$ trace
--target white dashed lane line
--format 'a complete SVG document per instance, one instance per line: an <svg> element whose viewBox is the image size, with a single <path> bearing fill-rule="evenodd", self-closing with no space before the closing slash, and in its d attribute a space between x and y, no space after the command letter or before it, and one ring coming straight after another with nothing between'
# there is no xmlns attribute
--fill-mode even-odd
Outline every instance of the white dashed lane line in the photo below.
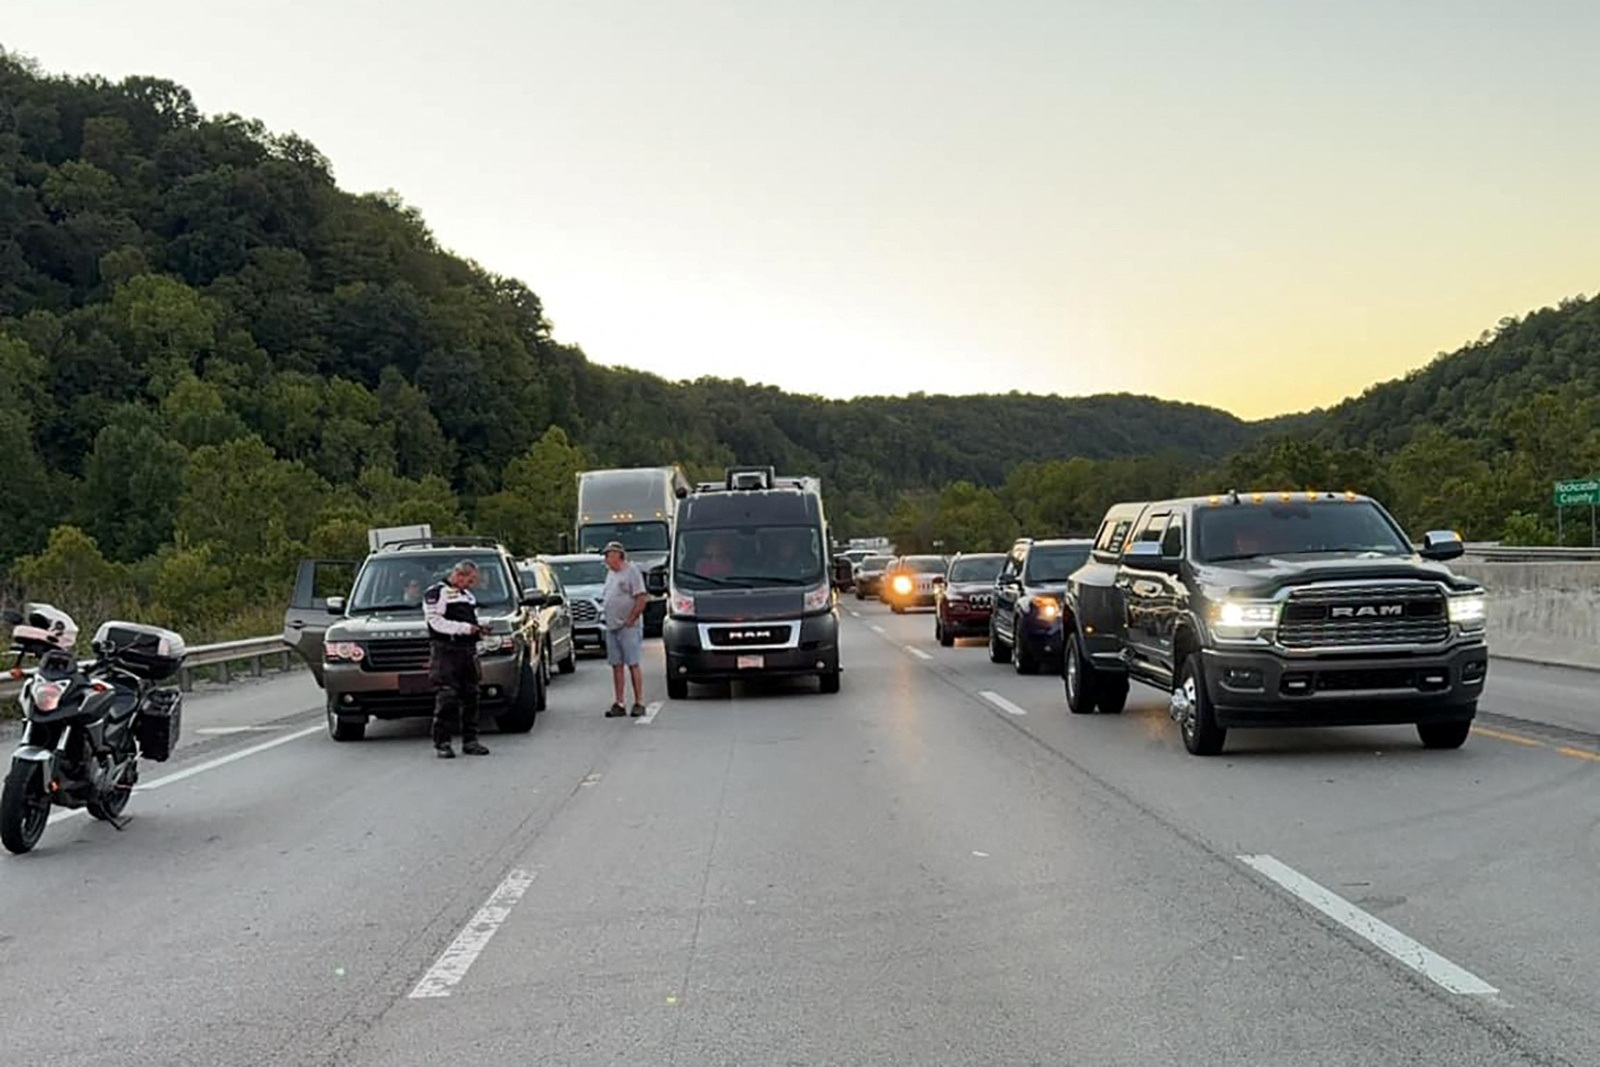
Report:
<svg viewBox="0 0 1600 1067"><path fill-rule="evenodd" d="M536 878L535 873L514 868L420 980L409 995L410 1000L448 997L486 947Z"/></svg>
<svg viewBox="0 0 1600 1067"><path fill-rule="evenodd" d="M1003 711L1015 716L1026 716L1028 711L997 693L990 691L982 691L979 695L989 703Z"/></svg>
<svg viewBox="0 0 1600 1067"><path fill-rule="evenodd" d="M905 646L905 650L912 655L924 661L932 660L934 657L930 654L918 648L910 646Z"/></svg>

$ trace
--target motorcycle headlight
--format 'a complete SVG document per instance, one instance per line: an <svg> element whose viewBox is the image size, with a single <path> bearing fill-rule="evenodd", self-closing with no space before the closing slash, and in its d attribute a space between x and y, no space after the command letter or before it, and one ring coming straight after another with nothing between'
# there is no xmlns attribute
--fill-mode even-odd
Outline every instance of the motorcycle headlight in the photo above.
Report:
<svg viewBox="0 0 1600 1067"><path fill-rule="evenodd" d="M59 706L64 690L59 684L51 683L43 683L33 687L32 698L34 705L39 711L48 712L56 710Z"/></svg>
<svg viewBox="0 0 1600 1067"><path fill-rule="evenodd" d="M812 612L824 610L832 603L833 591L830 586L824 585L806 592L803 605L803 611Z"/></svg>
<svg viewBox="0 0 1600 1067"><path fill-rule="evenodd" d="M1486 623L1486 598L1479 593L1450 597L1448 603L1449 621L1467 630L1482 629Z"/></svg>
<svg viewBox="0 0 1600 1067"><path fill-rule="evenodd" d="M1281 605L1278 601L1260 601L1228 600L1214 606L1212 613L1213 628L1221 638L1248 639L1260 636L1262 631L1274 629L1279 621Z"/></svg>

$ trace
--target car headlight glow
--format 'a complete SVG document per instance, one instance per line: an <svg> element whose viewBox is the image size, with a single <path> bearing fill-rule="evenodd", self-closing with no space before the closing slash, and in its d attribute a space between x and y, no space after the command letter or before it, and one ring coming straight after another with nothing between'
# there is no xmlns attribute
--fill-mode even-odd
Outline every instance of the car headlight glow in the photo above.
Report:
<svg viewBox="0 0 1600 1067"><path fill-rule="evenodd" d="M1481 628L1486 623L1486 599L1481 593L1461 596L1451 596L1448 601L1449 622L1469 629Z"/></svg>
<svg viewBox="0 0 1600 1067"><path fill-rule="evenodd" d="M908 595L913 589L913 583L911 578L906 575L902 574L896 576L891 583L893 591L901 595Z"/></svg>
<svg viewBox="0 0 1600 1067"><path fill-rule="evenodd" d="M1040 618L1046 620L1054 620L1060 616L1060 601L1054 596L1037 596L1032 599L1032 604L1036 615Z"/></svg>
<svg viewBox="0 0 1600 1067"><path fill-rule="evenodd" d="M1261 631L1275 628L1278 624L1281 606L1279 602L1269 601L1228 600L1214 606L1212 616L1213 625L1219 636L1226 638L1254 638L1260 635Z"/></svg>
<svg viewBox="0 0 1600 1067"><path fill-rule="evenodd" d="M833 589L826 584L806 592L803 604L803 610L809 612L822 611L831 605L833 597Z"/></svg>

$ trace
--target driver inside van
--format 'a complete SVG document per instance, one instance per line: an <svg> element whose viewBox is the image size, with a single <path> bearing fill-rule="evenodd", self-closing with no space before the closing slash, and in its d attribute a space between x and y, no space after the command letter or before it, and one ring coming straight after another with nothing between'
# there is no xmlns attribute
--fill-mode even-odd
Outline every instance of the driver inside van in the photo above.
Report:
<svg viewBox="0 0 1600 1067"><path fill-rule="evenodd" d="M714 535L703 546L694 568L694 573L701 576L713 578L722 578L733 574L734 566L731 552L724 538Z"/></svg>

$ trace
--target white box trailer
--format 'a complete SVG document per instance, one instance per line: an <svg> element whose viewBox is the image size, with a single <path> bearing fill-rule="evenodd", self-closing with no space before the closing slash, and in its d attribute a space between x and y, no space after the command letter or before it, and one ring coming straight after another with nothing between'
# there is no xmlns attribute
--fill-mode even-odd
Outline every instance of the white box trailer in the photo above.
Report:
<svg viewBox="0 0 1600 1067"><path fill-rule="evenodd" d="M375 552L387 545L409 540L431 539L433 535L431 525L427 524L407 526L369 529L369 550Z"/></svg>

